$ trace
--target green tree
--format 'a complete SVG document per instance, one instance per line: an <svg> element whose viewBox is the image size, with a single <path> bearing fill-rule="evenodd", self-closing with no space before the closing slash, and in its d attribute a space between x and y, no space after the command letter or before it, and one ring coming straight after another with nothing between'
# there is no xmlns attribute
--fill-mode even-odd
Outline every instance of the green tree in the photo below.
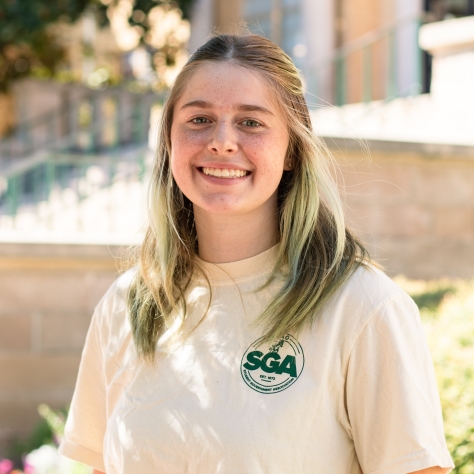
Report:
<svg viewBox="0 0 474 474"><path fill-rule="evenodd" d="M170 4L171 6L175 5L180 8L183 14L183 18L189 19L189 17L194 0L185 0L171 1L141 0L135 0L134 11L140 11L147 15L153 7L162 4ZM131 18L130 22L132 25L135 21ZM142 23L146 25L146 21Z"/></svg>
<svg viewBox="0 0 474 474"><path fill-rule="evenodd" d="M49 26L58 21L75 22L88 7L94 7L99 23L103 26L108 23L107 10L120 0L0 0L0 92L5 92L12 81L21 77L33 74L40 69L44 75L54 76L60 63L65 60L65 51L51 32ZM147 15L153 7L163 4L180 8L185 19L189 16L193 0L181 0L177 1L161 0L136 0L129 21L131 25L137 25L141 27L144 39L148 31Z"/></svg>
<svg viewBox="0 0 474 474"><path fill-rule="evenodd" d="M59 62L64 59L64 51L56 42L52 34L48 32L48 26L60 19L72 22L76 20L83 12L90 0L61 0L57 1L39 0L0 0L0 90L5 91L12 80L30 74L36 68L43 68L53 75Z"/></svg>
<svg viewBox="0 0 474 474"><path fill-rule="evenodd" d="M189 17L194 0L165 1L145 0L135 0L133 11L129 20L129 24L138 26L142 31L142 43L149 43L147 37L152 25L149 20L149 14L152 9L158 5L162 4L170 8L177 7L181 10L184 19L189 19ZM176 57L180 49L180 44L174 44L172 40L171 40L159 48L159 54L155 56L154 67L157 69L159 61L157 63L156 59L162 59L162 63L164 67L175 65Z"/></svg>

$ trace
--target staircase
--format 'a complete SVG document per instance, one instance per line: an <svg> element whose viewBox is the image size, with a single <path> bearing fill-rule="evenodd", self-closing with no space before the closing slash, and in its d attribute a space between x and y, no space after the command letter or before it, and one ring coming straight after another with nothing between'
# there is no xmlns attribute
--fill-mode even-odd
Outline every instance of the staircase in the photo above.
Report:
<svg viewBox="0 0 474 474"><path fill-rule="evenodd" d="M89 91L58 110L54 110L32 121L19 125L13 136L0 142L0 241L36 241L126 243L133 243L139 240L145 221L145 178L146 170L152 159L149 130L156 129L156 124L150 125L150 116L156 117L162 98L154 94L134 94L122 89L102 91Z"/></svg>

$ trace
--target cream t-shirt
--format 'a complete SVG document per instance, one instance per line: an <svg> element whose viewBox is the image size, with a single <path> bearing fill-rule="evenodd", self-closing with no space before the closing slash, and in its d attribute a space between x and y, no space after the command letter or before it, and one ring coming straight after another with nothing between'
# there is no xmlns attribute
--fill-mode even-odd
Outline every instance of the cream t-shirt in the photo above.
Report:
<svg viewBox="0 0 474 474"><path fill-rule="evenodd" d="M251 324L265 308L282 283L277 280L264 290L257 291L266 280L274 264L277 246L259 255L243 261L218 265L203 263L212 283L212 300L206 317L201 319L209 303L210 293L205 279L195 278L187 294L188 317L185 327L186 338L172 338L173 327L158 341L156 366L138 361L131 334L127 306L127 291L137 269L129 270L115 282L96 308L84 348L76 387L60 452L108 474L188 473L310 474L402 474L438 465L449 471L453 465L445 443L440 405L431 361L416 306L412 300L378 269L358 269L325 306L312 325L297 338L289 334L274 343L259 345L262 329Z"/></svg>

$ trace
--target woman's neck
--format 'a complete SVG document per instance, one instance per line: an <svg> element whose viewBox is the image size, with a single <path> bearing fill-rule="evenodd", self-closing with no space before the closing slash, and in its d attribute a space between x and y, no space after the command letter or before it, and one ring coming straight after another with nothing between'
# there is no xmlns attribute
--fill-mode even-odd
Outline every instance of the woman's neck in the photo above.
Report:
<svg viewBox="0 0 474 474"><path fill-rule="evenodd" d="M252 257L261 253L274 246L278 241L278 220L277 211L271 214L263 210L255 210L251 215L247 214L237 215L211 214L195 208L194 212L196 228L198 239L198 250L199 256L202 260L213 263L225 263L237 261Z"/></svg>

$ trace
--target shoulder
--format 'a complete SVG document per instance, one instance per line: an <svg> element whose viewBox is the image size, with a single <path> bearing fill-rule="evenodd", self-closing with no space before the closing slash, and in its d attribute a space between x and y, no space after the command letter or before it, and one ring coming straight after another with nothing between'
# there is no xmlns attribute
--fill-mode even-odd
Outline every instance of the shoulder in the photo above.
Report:
<svg viewBox="0 0 474 474"><path fill-rule="evenodd" d="M324 307L322 313L323 320L328 324L335 325L339 328L339 331L345 334L350 346L355 342L364 329L380 319L388 320L389 325L395 327L401 324L406 324L402 321L409 319L418 324L419 317L418 308L409 295L380 270L370 265L366 267L360 267L342 284Z"/></svg>
<svg viewBox="0 0 474 474"><path fill-rule="evenodd" d="M112 284L101 299L96 308L96 311L100 311L107 312L111 310L122 310L124 305L127 305L129 289L138 271L138 267L136 266L130 269L117 278Z"/></svg>
<svg viewBox="0 0 474 474"><path fill-rule="evenodd" d="M401 288L389 277L384 272L372 265L365 267L359 267L344 283L337 292L339 298L347 299L347 302L352 305L357 304L363 304L365 309L374 311L388 303L394 300L403 300L412 301L408 294Z"/></svg>

